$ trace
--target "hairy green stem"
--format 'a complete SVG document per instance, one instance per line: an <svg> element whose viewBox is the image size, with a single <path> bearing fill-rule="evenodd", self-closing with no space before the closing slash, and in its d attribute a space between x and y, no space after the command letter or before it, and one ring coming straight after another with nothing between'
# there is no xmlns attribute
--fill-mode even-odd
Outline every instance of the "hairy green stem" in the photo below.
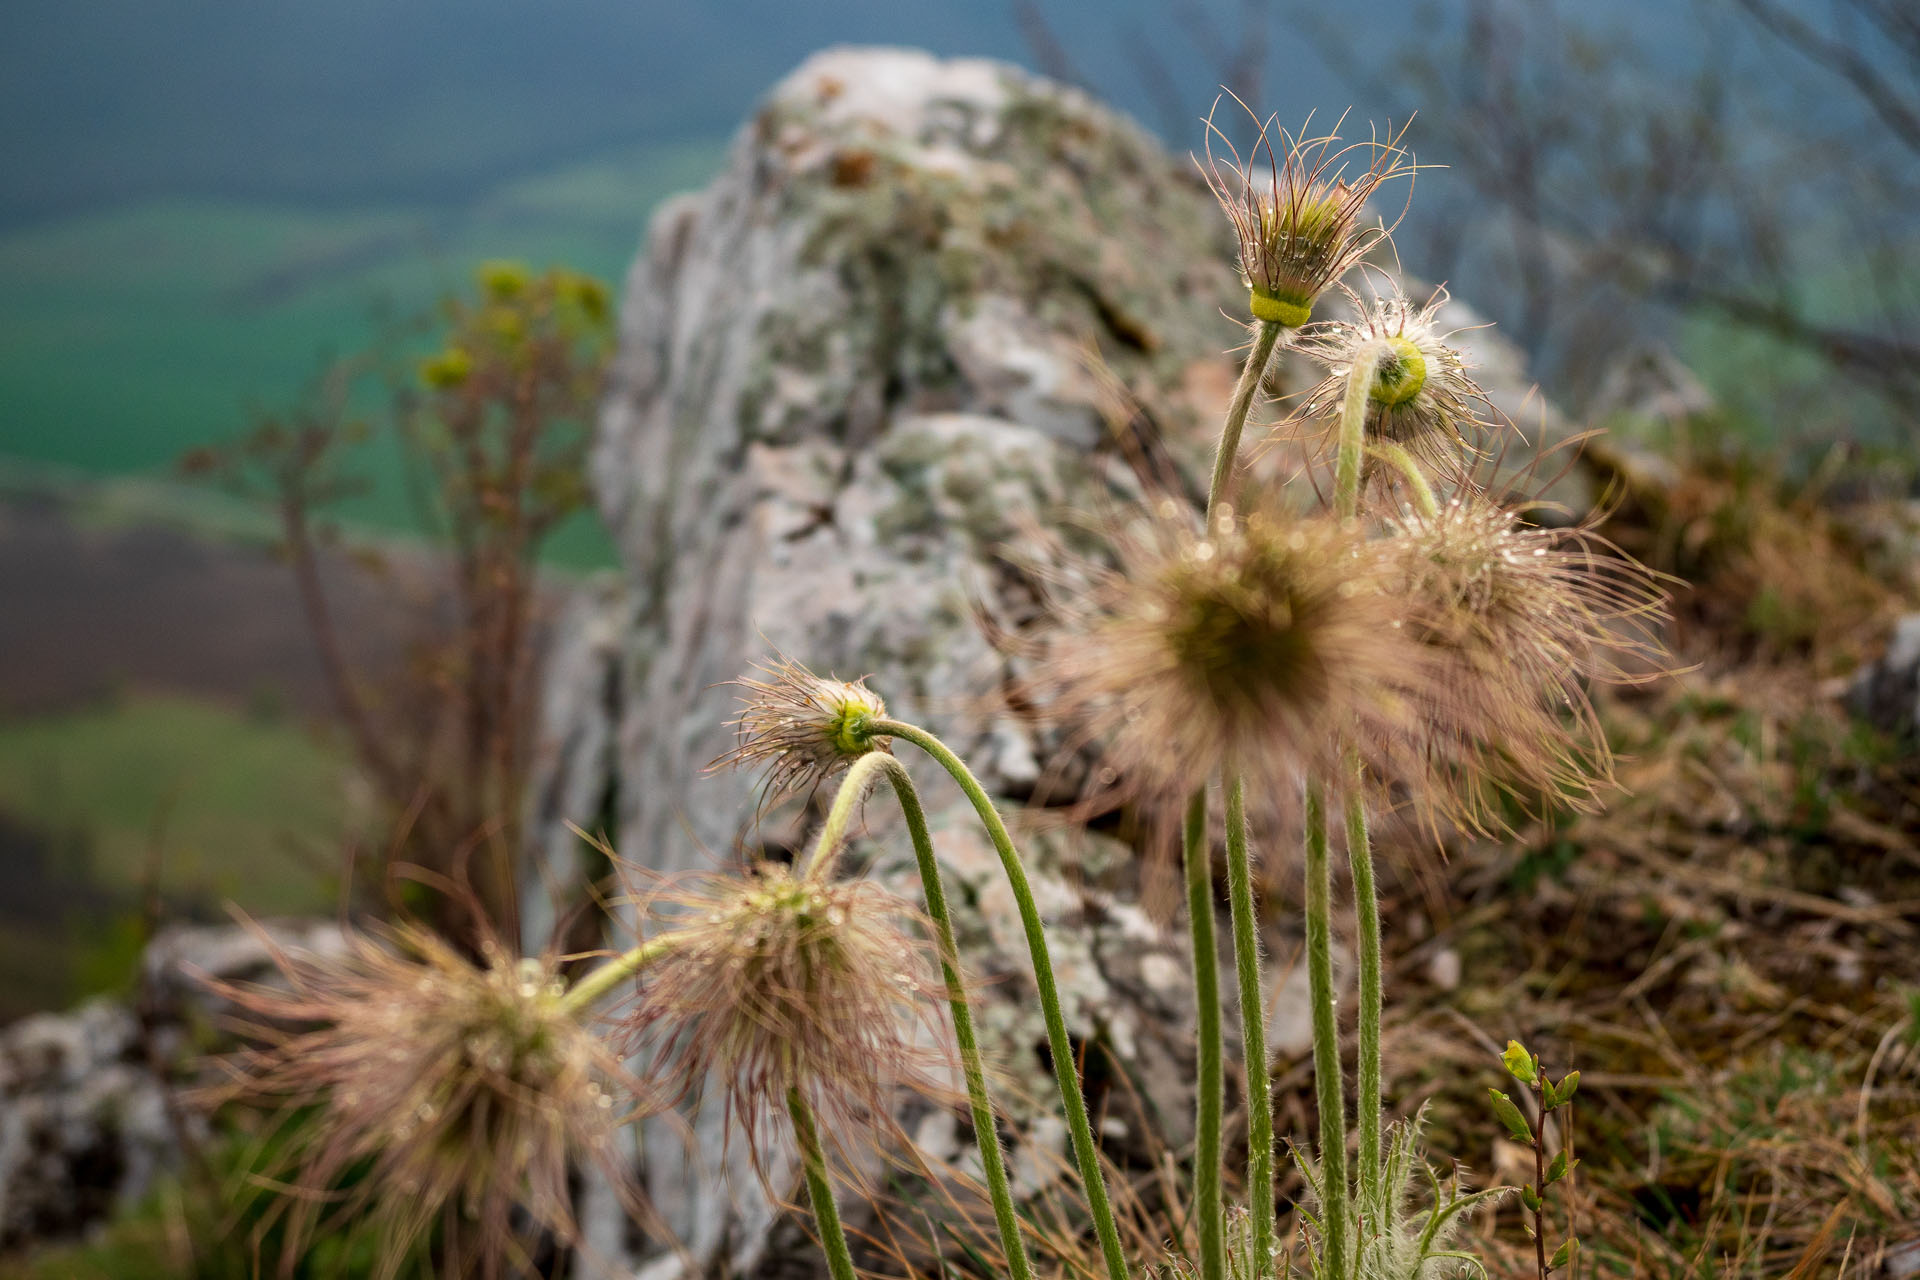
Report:
<svg viewBox="0 0 1920 1280"><path fill-rule="evenodd" d="M847 1240L826 1169L823 1149L811 1109L797 1086L788 1090L787 1107L794 1126L797 1144L821 1243L833 1280L856 1280L856 1274Z"/></svg>
<svg viewBox="0 0 1920 1280"><path fill-rule="evenodd" d="M1196 1101L1196 1146L1194 1162L1195 1209L1200 1241L1200 1273L1202 1280L1225 1280L1226 1268L1222 1207L1222 1117L1224 1102L1223 1042L1210 850L1207 834L1207 793L1202 787L1189 799L1183 831L1183 852L1191 935L1196 1016L1197 1068Z"/></svg>
<svg viewBox="0 0 1920 1280"><path fill-rule="evenodd" d="M1273 1255L1275 1212L1273 1189L1273 1126L1264 1020L1264 999L1257 917L1252 891L1243 780L1235 775L1227 785L1227 859L1236 974L1238 981L1248 1113L1248 1178L1255 1280L1266 1275Z"/></svg>
<svg viewBox="0 0 1920 1280"><path fill-rule="evenodd" d="M1006 1265L1012 1280L1031 1280L1032 1270L1021 1236L967 994L958 966L958 948L939 869L919 795L905 767L889 755L874 753L887 762L885 772L892 783L912 839L928 911L935 928L954 1029L966 1083L974 1129Z"/></svg>
<svg viewBox="0 0 1920 1280"><path fill-rule="evenodd" d="M564 1012L575 1015L583 1013L622 981L634 975L673 946L676 941L670 933L644 942L611 959L577 981L562 998L561 1005Z"/></svg>
<svg viewBox="0 0 1920 1280"><path fill-rule="evenodd" d="M1113 1212L1078 1075L1078 1065L1061 1008L1042 921L1018 853L993 802L963 761L935 736L914 725L891 719L876 719L870 727L874 733L913 744L936 759L968 797L994 845L1020 913L1034 971L1035 984L1047 1028L1053 1066L1088 1207L1100 1243L1109 1280L1128 1280L1128 1265Z"/></svg>
<svg viewBox="0 0 1920 1280"><path fill-rule="evenodd" d="M1328 831L1324 795L1319 782L1309 782L1306 794L1306 928L1320 1150L1325 1274L1331 1280L1349 1280L1347 1261L1347 1204L1350 1191L1346 1169L1346 1138L1343 1085L1331 959L1331 879L1328 854Z"/></svg>
<svg viewBox="0 0 1920 1280"><path fill-rule="evenodd" d="M1231 480L1245 422L1282 328L1279 323L1268 321L1260 321L1248 356L1233 394L1217 447L1206 513L1209 530L1216 511L1226 496Z"/></svg>
<svg viewBox="0 0 1920 1280"><path fill-rule="evenodd" d="M1186 857L1195 973L1200 1070L1194 1194L1201 1225L1203 1280L1219 1280L1225 1270L1221 1203L1220 1111L1223 1105L1223 1035L1220 1025L1214 923L1207 850L1193 851L1205 841L1206 794L1203 786L1189 801ZM1229 814L1229 865L1236 961L1249 1085L1249 1177L1257 1266L1264 1275L1274 1228L1271 1109L1265 1071L1264 1028L1245 833L1242 781L1236 776L1227 778ZM1257 323L1254 340L1233 393L1217 446L1205 515L1208 533L1228 496L1245 423L1282 329L1279 323L1264 320ZM1195 897L1196 862L1206 890L1204 900ZM1209 1107L1212 1113L1212 1140L1209 1146L1207 1128ZM1209 1084L1207 1066L1213 1064L1213 1082ZM1193 834L1197 814L1199 835Z"/></svg>
<svg viewBox="0 0 1920 1280"><path fill-rule="evenodd" d="M1359 952L1361 1009L1359 1019L1358 1076L1360 1203L1377 1209L1382 1199L1380 1160L1382 975L1378 904L1362 791L1355 785L1346 801L1346 832L1354 892ZM1372 387L1388 347L1376 341L1357 353L1349 372L1340 421L1335 484L1336 513L1344 519L1358 515L1362 459L1367 449L1366 420ZM1311 794L1308 805L1318 812L1319 875L1313 870L1314 831L1309 832L1309 950L1316 956L1314 898L1320 896L1323 936L1329 929L1324 919L1330 897L1325 855L1326 823L1323 805ZM1407 452L1392 441L1375 443L1374 450L1405 473L1424 514L1431 516L1438 509L1430 487ZM1326 1147L1327 1098L1321 1093L1322 1147ZM1332 1034L1338 1023L1332 1018L1330 972L1327 1015ZM1336 1071L1339 1063L1336 1040L1331 1051ZM1316 1043L1321 1012L1316 994ZM1327 1171L1330 1198L1333 1178L1330 1165ZM1338 1139L1344 1144L1344 1121ZM1334 1248L1330 1222L1329 1249Z"/></svg>
<svg viewBox="0 0 1920 1280"><path fill-rule="evenodd" d="M1360 1005L1358 1038L1359 1184L1362 1204L1377 1208L1384 1204L1385 1189L1381 1186L1381 1135L1382 1091L1381 1032L1383 996L1381 931L1365 801L1356 791L1346 801L1345 823L1349 862L1354 891L1359 954Z"/></svg>
<svg viewBox="0 0 1920 1280"><path fill-rule="evenodd" d="M860 756L851 765L834 797L809 859L805 862L802 874L809 877L825 877L831 875L835 858L845 842L855 808L890 763L896 763L888 753L875 750Z"/></svg>
<svg viewBox="0 0 1920 1280"><path fill-rule="evenodd" d="M1383 343L1370 342L1356 354L1349 372L1342 406L1337 445L1335 480L1335 513L1342 518L1351 518L1358 513L1361 480L1361 466L1365 450L1365 428L1371 390L1383 357L1389 350Z"/></svg>
<svg viewBox="0 0 1920 1280"><path fill-rule="evenodd" d="M1368 452L1393 466L1404 478L1412 495L1415 507L1422 516L1430 520L1438 517L1439 509L1437 499L1430 484L1416 460L1407 449L1394 441L1378 440L1368 446Z"/></svg>

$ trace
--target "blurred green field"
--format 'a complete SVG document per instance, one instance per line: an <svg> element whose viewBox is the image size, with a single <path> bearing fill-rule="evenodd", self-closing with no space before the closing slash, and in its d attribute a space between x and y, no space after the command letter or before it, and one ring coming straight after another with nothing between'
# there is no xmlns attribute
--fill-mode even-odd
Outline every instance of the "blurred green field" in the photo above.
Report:
<svg viewBox="0 0 1920 1280"><path fill-rule="evenodd" d="M0 903L0 1019L123 986L131 975L146 898L153 893L169 918L219 919L229 902L256 916L329 911L338 900L343 855L355 825L350 763L311 730L265 705L248 711L181 696L141 695L64 713L0 720L0 815L6 823L8 876Z"/></svg>
<svg viewBox="0 0 1920 1280"><path fill-rule="evenodd" d="M704 183L722 155L720 142L696 141L613 152L502 186L459 210L380 207L298 208L228 202L174 201L144 204L60 220L0 236L0 457L106 474L163 473L186 448L239 431L251 410L296 402L324 358L361 348L378 333L378 317L417 315L443 293L466 286L474 264L493 257L566 265L618 284L643 237L646 218L663 196ZM381 474L372 493L341 512L355 521L405 530L410 518L392 474ZM562 559L593 559L594 539L575 530L556 549Z"/></svg>
<svg viewBox="0 0 1920 1280"><path fill-rule="evenodd" d="M100 884L141 884L152 853L158 849L159 888L170 895L233 899L256 913L308 910L327 897L348 828L345 804L349 771L346 757L325 747L305 726L266 707L250 712L181 696L143 695L69 713L0 721L0 811L84 851L85 873Z"/></svg>

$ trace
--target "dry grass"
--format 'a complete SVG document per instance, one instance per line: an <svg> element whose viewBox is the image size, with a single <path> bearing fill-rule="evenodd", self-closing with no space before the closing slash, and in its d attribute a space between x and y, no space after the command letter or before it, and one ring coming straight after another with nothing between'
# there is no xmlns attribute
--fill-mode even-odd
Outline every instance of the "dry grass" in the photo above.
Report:
<svg viewBox="0 0 1920 1280"><path fill-rule="evenodd" d="M1584 1164L1578 1228L1593 1273L1654 1277L1877 1276L1887 1250L1920 1235L1920 761L1849 719L1833 676L1875 656L1891 618L1914 603L1869 570L1866 550L1817 502L1784 498L1757 477L1724 470L1689 474L1662 491L1638 490L1607 532L1666 570L1695 576L1676 601L1678 651L1694 669L1602 707L1626 792L1602 810L1535 827L1526 840L1455 850L1442 897L1405 883L1382 915L1401 924L1389 1058L1404 1068L1387 1095L1406 1103L1432 1089L1441 1119L1432 1145L1500 1175L1509 1160L1474 1096L1496 1080L1495 1047L1516 1034L1560 1068L1582 1068L1578 1146ZM1511 1211L1486 1241L1509 1275L1532 1274ZM1441 950L1461 956L1465 984L1444 992L1425 979Z"/></svg>
<svg viewBox="0 0 1920 1280"><path fill-rule="evenodd" d="M1427 1147L1444 1175L1456 1162L1472 1186L1531 1178L1531 1154L1505 1141L1486 1104L1486 1087L1501 1084L1499 1046L1518 1036L1556 1073L1579 1066L1573 1227L1583 1243L1579 1274L1666 1280L1883 1276L1889 1252L1920 1237L1920 759L1851 719L1837 677L1876 657L1893 618L1917 605L1910 587L1887 582L1856 530L1884 519L1878 512L1840 517L1750 471L1719 466L1684 472L1671 486L1636 485L1601 533L1694 586L1676 591L1671 636L1683 673L1595 698L1623 784L1596 812L1517 820L1515 839L1458 842L1437 870L1430 839L1409 826L1386 838L1382 914L1389 934L1387 1094L1402 1114L1431 1105ZM1154 1112L1116 1096L1106 1105L1130 1118L1128 1167L1111 1171L1130 1246L1144 1269L1192 1250L1182 1153L1133 1127ZM1091 1239L1070 1203L1036 1210L1035 1260L1061 1277L1099 1274ZM1496 1278L1534 1276L1534 1252L1511 1205L1475 1224L1472 1241ZM1312 1137L1310 1063L1278 1063L1273 1106L1282 1138ZM898 1215L871 1261L879 1272L932 1275L931 1253L899 1244L926 1238L931 1218ZM983 1209L971 1228L939 1228L957 1270L997 1274ZM1285 1206L1302 1188L1284 1159L1278 1189ZM1437 980L1458 959L1458 985ZM950 1185L949 1211L970 1200Z"/></svg>

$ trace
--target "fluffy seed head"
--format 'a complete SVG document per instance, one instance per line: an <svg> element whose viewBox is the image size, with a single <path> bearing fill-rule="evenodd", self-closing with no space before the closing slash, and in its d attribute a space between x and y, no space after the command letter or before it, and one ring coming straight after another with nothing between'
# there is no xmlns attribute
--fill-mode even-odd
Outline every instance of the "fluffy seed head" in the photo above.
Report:
<svg viewBox="0 0 1920 1280"><path fill-rule="evenodd" d="M1622 665L1628 658L1643 671L1656 671L1664 655L1655 631L1665 616L1665 597L1653 572L1611 549L1587 529L1547 529L1524 525L1515 514L1480 494L1452 498L1432 518L1409 513L1385 542L1397 579L1393 589L1406 599L1412 631L1444 673L1439 685L1447 694L1429 708L1428 761L1439 774L1423 791L1454 805L1448 815L1476 827L1499 826L1496 804L1501 789L1550 794L1577 804L1610 779L1610 753L1586 691L1587 681L1641 679Z"/></svg>
<svg viewBox="0 0 1920 1280"><path fill-rule="evenodd" d="M492 944L478 966L425 930L401 926L385 940L356 935L343 955L326 958L276 956L289 989L221 985L221 991L260 1022L252 1028L266 1046L229 1060L234 1079L218 1096L251 1098L295 1109L318 1106L321 1116L295 1129L294 1168L261 1172L293 1182L301 1194L289 1200L288 1269L306 1242L335 1221L371 1220L381 1245L374 1275L391 1278L436 1223L453 1273L491 1276L525 1270L540 1228L575 1243L569 1174L582 1160L596 1160L640 1211L610 1139L631 1108L615 1099L639 1091L616 1057L563 1005L563 984L548 960L518 959ZM364 1165L368 1174L343 1193L339 1185Z"/></svg>
<svg viewBox="0 0 1920 1280"><path fill-rule="evenodd" d="M1423 652L1395 624L1394 603L1381 592L1380 560L1356 528L1271 508L1254 510L1243 522L1228 515L1206 536L1165 505L1160 519L1115 536L1119 568L1081 566L1079 591L1057 605L1055 625L1025 698L1047 717L1076 728L1079 742L1100 742L1112 801L1139 800L1162 812L1176 812L1187 796L1225 766L1261 778L1264 792L1288 794L1298 776L1345 777L1344 755L1351 750L1381 766L1404 741L1412 701L1423 687Z"/></svg>
<svg viewBox="0 0 1920 1280"><path fill-rule="evenodd" d="M1414 303L1396 289L1370 303L1357 303L1358 320L1314 324L1301 334L1300 348L1326 368L1326 376L1309 393L1290 421L1295 428L1330 441L1338 426L1349 377L1355 365L1371 355L1378 359L1368 392L1367 434L1370 439L1393 442L1445 475L1460 476L1464 458L1476 457L1492 411L1483 390L1473 381L1461 352L1449 344L1434 322L1449 296L1438 288L1423 305Z"/></svg>
<svg viewBox="0 0 1920 1280"><path fill-rule="evenodd" d="M1337 132L1321 136L1292 135L1270 118L1264 121L1248 109L1259 131L1245 158L1208 115L1204 176L1233 226L1239 243L1239 265L1250 292L1249 307L1255 318L1295 328L1308 323L1316 300L1390 233L1381 223L1360 224L1365 205L1386 180L1414 174L1413 157L1398 144L1404 130L1366 143L1342 145ZM1216 138L1230 158L1224 160L1213 152ZM1365 169L1347 176L1363 160Z"/></svg>
<svg viewBox="0 0 1920 1280"><path fill-rule="evenodd" d="M796 873L784 864L763 863L746 874L712 874L654 903L669 923L664 956L647 969L632 1026L641 1044L656 1051L658 1067L680 1097L699 1095L711 1081L723 1090L731 1128L736 1121L756 1154L764 1150L770 1126L781 1124L789 1089L798 1089L824 1118L828 1133L862 1132L887 1121L890 1090L900 1083L932 1089L926 1070L936 1055L915 1032L930 1029L928 998L944 990L932 971L926 946L907 931L917 917L909 905L875 882Z"/></svg>
<svg viewBox="0 0 1920 1280"><path fill-rule="evenodd" d="M871 723L887 716L884 702L860 681L850 683L819 677L797 663L779 659L761 667L767 680L745 678L736 683L749 694L736 724L738 735L736 747L713 763L715 767L765 768L764 795L770 801L788 794L810 791L860 756L875 750L890 751L890 740L872 733Z"/></svg>

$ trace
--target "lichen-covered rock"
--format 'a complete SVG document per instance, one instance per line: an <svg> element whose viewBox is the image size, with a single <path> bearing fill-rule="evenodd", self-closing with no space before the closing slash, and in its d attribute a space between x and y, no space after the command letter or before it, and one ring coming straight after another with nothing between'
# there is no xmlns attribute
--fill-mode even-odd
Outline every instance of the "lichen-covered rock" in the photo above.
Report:
<svg viewBox="0 0 1920 1280"><path fill-rule="evenodd" d="M1018 622L1033 612L1030 586L1003 566L1003 548L1028 528L1136 502L1145 489L1199 494L1244 334L1229 317L1245 309L1226 222L1188 163L1086 96L998 64L897 50L843 49L816 55L779 85L735 141L726 168L705 191L664 205L627 283L620 344L591 469L623 561L622 588L576 619L550 667L542 771L530 801L540 863L529 897L579 883L580 842L563 825L610 823L623 858L667 875L743 852L785 852L802 837L807 815L789 808L757 824L753 779L705 769L731 745L737 678L775 652L845 678L865 675L893 712L938 731L1014 809L1030 798L1054 747L992 698L1011 670L976 618ZM1176 1144L1191 1105L1184 942L1141 911L1134 854L1104 835L1024 822L1036 889L1050 924L1071 1032L1126 1079ZM1053 1096L1024 944L993 852L952 785L903 749L922 785L981 1000L986 1052L1009 1072L1014 1168L1061 1169L1063 1130L1043 1120ZM773 1217L713 1110L693 1117L691 1145L665 1123L644 1130L642 1171L655 1208L700 1266L754 1267ZM1513 349L1483 331L1465 334L1497 404L1530 424L1560 425L1530 393ZM623 1226L605 1194L588 1192L590 1244L605 1257L655 1253L661 1275L680 1262ZM906 842L884 802L868 805L873 872L916 894ZM1136 1114L1115 1089L1108 1140L1124 1155ZM1457 303L1442 318L1464 328L1478 320Z"/></svg>
<svg viewBox="0 0 1920 1280"><path fill-rule="evenodd" d="M166 1095L145 1062L138 1022L126 1007L100 999L67 1014L36 1014L20 1021L0 1035L0 1255L37 1242L76 1235L145 1190L155 1172L173 1162L178 1147L168 1121Z"/></svg>
<svg viewBox="0 0 1920 1280"><path fill-rule="evenodd" d="M1604 422L1618 418L1651 422L1670 429L1684 427L1689 420L1715 412L1717 402L1701 380L1667 346L1650 341L1629 349L1606 365L1592 399L1590 413L1595 421Z"/></svg>
<svg viewBox="0 0 1920 1280"><path fill-rule="evenodd" d="M260 982L274 980L273 946L328 953L344 945L339 927L331 922L274 922L262 931L235 926L178 926L162 931L142 956L139 999L134 1006L102 998L64 1013L38 1013L0 1030L0 1255L38 1243L79 1236L148 1191L156 1174L179 1164L183 1144L204 1138L201 1116L171 1096L188 1053L211 1049L229 1009L202 979Z"/></svg>
<svg viewBox="0 0 1920 1280"><path fill-rule="evenodd" d="M1854 713L1879 729L1898 738L1911 739L1920 735L1920 614L1908 614L1897 621L1884 656L1857 673L1849 689L1849 703Z"/></svg>
<svg viewBox="0 0 1920 1280"><path fill-rule="evenodd" d="M199 1026L213 1030L236 1011L209 983L274 983L282 981L275 959L276 950L320 957L343 955L347 949L347 936L337 921L293 919L238 925L175 924L161 930L143 952L141 963L142 996L148 1021L164 1026Z"/></svg>

